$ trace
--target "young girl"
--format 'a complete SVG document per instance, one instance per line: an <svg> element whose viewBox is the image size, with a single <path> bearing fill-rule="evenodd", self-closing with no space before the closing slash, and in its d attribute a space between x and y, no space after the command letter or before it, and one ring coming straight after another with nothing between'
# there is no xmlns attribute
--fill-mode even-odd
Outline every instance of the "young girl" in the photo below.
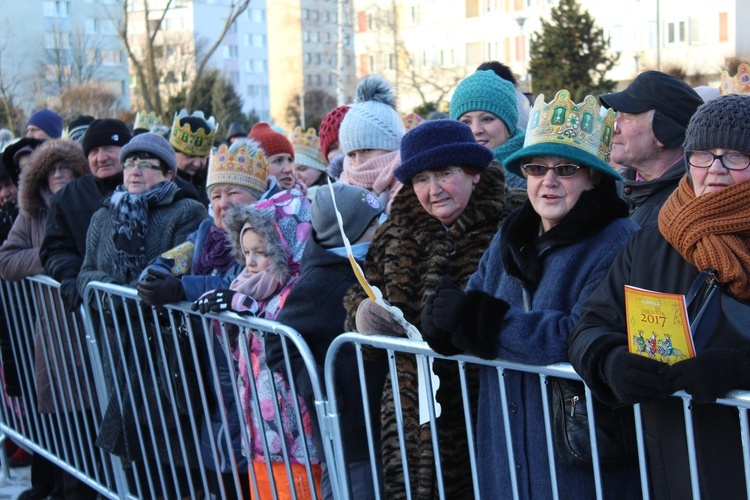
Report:
<svg viewBox="0 0 750 500"><path fill-rule="evenodd" d="M232 244L237 259L245 264L243 271L232 283L229 289L211 292L197 302L201 312L229 310L273 320L277 317L286 299L299 277L300 261L311 230L310 204L306 197L298 190L290 190L250 206L234 206L228 212L225 219L226 234ZM295 404L288 384L281 373L270 371L266 366L263 339L252 334L247 349L250 359L245 361L238 349L239 365L238 387L250 439L245 451L254 464L249 476L257 481L261 498L272 498L261 431L266 434L278 498L291 498L291 490L284 464L283 446L288 450L297 498L311 498L310 482L305 469L306 458L304 452L306 447L311 461L315 488L319 490L321 472L314 443L310 416L301 398ZM255 413L250 382L255 384L262 414ZM298 428L294 410L299 405L303 428ZM280 417L284 429L278 429L276 411L282 409ZM273 401L274 384L279 401ZM273 439L282 434L284 439Z"/></svg>

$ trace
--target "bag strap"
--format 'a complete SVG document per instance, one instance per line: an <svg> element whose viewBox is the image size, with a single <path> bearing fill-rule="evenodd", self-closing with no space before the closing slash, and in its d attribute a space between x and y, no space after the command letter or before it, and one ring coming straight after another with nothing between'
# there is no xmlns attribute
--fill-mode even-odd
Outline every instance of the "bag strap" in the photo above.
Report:
<svg viewBox="0 0 750 500"><path fill-rule="evenodd" d="M721 291L715 269L710 268L701 272L696 279L690 289L686 298L688 305L692 305L692 301L697 301L698 308L692 318L689 318L694 345L696 352L700 351L707 341L710 336L709 332L699 331L698 326L706 313L714 295L717 291Z"/></svg>

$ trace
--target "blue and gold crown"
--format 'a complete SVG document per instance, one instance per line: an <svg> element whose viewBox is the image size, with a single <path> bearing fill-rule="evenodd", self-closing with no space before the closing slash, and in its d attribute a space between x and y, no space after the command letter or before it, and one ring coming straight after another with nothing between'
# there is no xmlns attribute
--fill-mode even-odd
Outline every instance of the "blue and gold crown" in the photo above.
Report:
<svg viewBox="0 0 750 500"><path fill-rule="evenodd" d="M151 112L147 113L143 111L139 111L135 117L133 129L136 130L144 130L149 131L155 126L160 124L155 112Z"/></svg>
<svg viewBox="0 0 750 500"><path fill-rule="evenodd" d="M729 94L750 94L750 66L746 63L741 63L738 68L735 77L729 77L728 71L723 71L721 74L721 85L720 89L722 95Z"/></svg>
<svg viewBox="0 0 750 500"><path fill-rule="evenodd" d="M267 189L268 179L268 166L263 151L257 146L257 142L248 140L248 145L242 144L232 153L229 146L225 144L220 146L216 152L212 153L209 161L206 188L219 184L232 184L244 186L264 194Z"/></svg>
<svg viewBox="0 0 750 500"><path fill-rule="evenodd" d="M177 151L193 156L208 156L211 151L212 146L218 130L218 126L213 117L206 119L202 111L196 111L192 114L188 114L186 110L182 109L179 113L175 114L170 137L170 142ZM180 127L180 121L186 118L192 118L202 121L211 132L207 134L202 127L197 127L197 131L192 130L190 123L186 123Z"/></svg>
<svg viewBox="0 0 750 500"><path fill-rule="evenodd" d="M604 162L608 162L614 133L615 111L610 109L606 110L600 106L596 98L590 95L586 96L583 102L579 104L574 103L570 98L570 92L562 88L551 102L545 104L543 95L538 96L531 111L524 147L539 143L560 143L580 149L596 157Z"/></svg>

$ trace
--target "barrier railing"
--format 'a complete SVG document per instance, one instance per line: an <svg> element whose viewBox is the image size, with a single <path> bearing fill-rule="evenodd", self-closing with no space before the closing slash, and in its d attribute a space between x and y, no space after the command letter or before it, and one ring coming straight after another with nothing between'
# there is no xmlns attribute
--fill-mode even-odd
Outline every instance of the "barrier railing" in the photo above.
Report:
<svg viewBox="0 0 750 500"><path fill-rule="evenodd" d="M334 499L358 498L362 479L350 475L345 426L351 404L362 405L370 478L366 488L374 498L387 498L382 478L379 433L379 400L374 402L368 384L375 377L368 367L374 352L383 357L393 395L415 375L398 371L397 357L414 356L423 373L429 374L435 361L455 363L463 422L474 497L479 498L476 429L476 397L468 372L480 365L496 371L505 436L512 434L506 374L518 371L539 376L552 498L560 498L547 383L550 377L581 380L569 365L531 366L499 360L488 361L468 356L441 357L425 344L399 338L344 333L335 339L328 351L324 367L317 367L309 347L296 331L279 323L227 313L200 315L182 303L158 309L142 305L133 289L98 282L88 286L82 313L66 313L59 294L59 284L39 275L17 283L3 283L0 291L9 337L0 346L11 351L17 367L3 366L7 382L10 369L18 372L18 385L0 405L0 432L55 463L108 498L191 498L212 495L216 498L277 498L282 484L296 485L290 496L319 498L314 468L323 461ZM441 449L439 410L434 399L427 397L421 414L430 425L437 496L448 498L450 471L442 470L441 454L455 451ZM747 419L750 392L736 391L716 403L738 409L746 479L750 477L750 432ZM394 404L405 494L410 499L417 479L411 476L404 425L414 407L403 407L399 396ZM701 499L690 396L678 393L683 402L693 496ZM597 498L605 498L606 484L599 462L593 411L589 411L593 488ZM640 409L635 407L641 495L650 498ZM361 400L341 403L341 362L355 363L358 377L344 382L357 389ZM257 355L269 340L280 341L283 369L272 373ZM522 497L513 465L516 451L508 444L504 446L512 486L507 496ZM304 397L298 382L300 361L312 391ZM319 439L293 439L313 424L319 426ZM433 379L423 376L425 394L433 394ZM587 408L593 409L591 392L586 387ZM297 474L300 466L306 473L301 481ZM253 430L245 422L254 415ZM270 495L262 487L264 481L270 485Z"/></svg>

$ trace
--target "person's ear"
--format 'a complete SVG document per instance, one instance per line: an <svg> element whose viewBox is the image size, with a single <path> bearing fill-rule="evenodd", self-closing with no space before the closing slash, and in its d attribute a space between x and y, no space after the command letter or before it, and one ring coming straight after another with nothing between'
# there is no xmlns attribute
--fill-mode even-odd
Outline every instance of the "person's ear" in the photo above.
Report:
<svg viewBox="0 0 750 500"><path fill-rule="evenodd" d="M170 170L167 170L165 176L168 181L169 181L173 180L175 173L174 175L174 171Z"/></svg>

